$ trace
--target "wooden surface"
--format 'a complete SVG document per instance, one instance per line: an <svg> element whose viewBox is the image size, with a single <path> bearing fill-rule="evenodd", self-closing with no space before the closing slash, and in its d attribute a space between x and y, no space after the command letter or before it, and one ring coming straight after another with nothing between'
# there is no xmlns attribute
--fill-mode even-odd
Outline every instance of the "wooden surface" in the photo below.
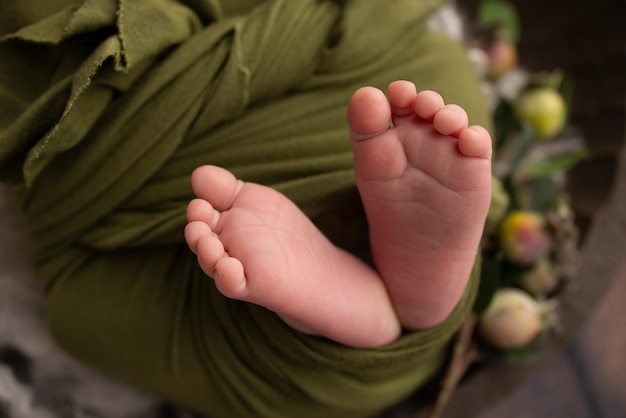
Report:
<svg viewBox="0 0 626 418"><path fill-rule="evenodd" d="M626 293L626 262L621 268L618 276L580 335L562 351L546 361L543 369L516 390L511 395L479 415L480 418L524 418L528 417L583 418L622 418L626 416L626 304L624 300Z"/></svg>

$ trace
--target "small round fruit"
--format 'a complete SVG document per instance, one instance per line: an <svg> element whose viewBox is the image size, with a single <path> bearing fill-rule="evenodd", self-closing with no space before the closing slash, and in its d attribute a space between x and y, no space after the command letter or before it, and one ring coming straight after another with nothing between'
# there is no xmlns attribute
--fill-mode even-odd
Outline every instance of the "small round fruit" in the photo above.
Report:
<svg viewBox="0 0 626 418"><path fill-rule="evenodd" d="M510 71L518 64L518 58L517 49L513 43L504 39L499 39L492 43L487 50L488 60L488 74L491 78L496 79Z"/></svg>
<svg viewBox="0 0 626 418"><path fill-rule="evenodd" d="M542 87L527 91L520 97L517 110L517 114L520 121L529 123L532 127L538 139L545 140L555 136L562 130L566 116L566 105L564 100L560 93L552 88Z"/></svg>
<svg viewBox="0 0 626 418"><path fill-rule="evenodd" d="M505 257L510 261L517 264L525 266L530 266L540 259L545 257L551 251L552 245L552 238L546 228L545 218L540 214L536 212L527 210L516 210L507 214L501 222L499 226L498 235L500 247Z"/></svg>
<svg viewBox="0 0 626 418"><path fill-rule="evenodd" d="M522 348L537 338L542 329L542 312L538 303L524 291L513 288L503 288L496 291L490 304L480 317L479 330L482 336L490 345L503 350L512 350Z"/></svg>
<svg viewBox="0 0 626 418"><path fill-rule="evenodd" d="M520 277L520 286L534 296L545 296L551 294L558 288L560 281L551 263L546 257L538 261L531 269Z"/></svg>

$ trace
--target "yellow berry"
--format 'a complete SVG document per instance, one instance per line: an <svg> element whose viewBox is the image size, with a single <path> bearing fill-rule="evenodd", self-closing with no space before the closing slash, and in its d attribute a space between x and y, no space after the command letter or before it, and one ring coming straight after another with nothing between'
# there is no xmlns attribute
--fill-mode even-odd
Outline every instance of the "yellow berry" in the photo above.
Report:
<svg viewBox="0 0 626 418"><path fill-rule="evenodd" d="M491 345L497 348L505 350L519 349L527 345L535 339L542 330L542 312L538 303L524 291L512 288L502 288L496 292L490 304L480 317L479 330L483 338Z"/></svg>
<svg viewBox="0 0 626 418"><path fill-rule="evenodd" d="M510 261L520 265L529 266L533 264L548 254L552 247L552 238L547 230L545 220L543 216L537 212L526 210L517 210L509 213L504 217L499 226L498 234L499 244L504 256Z"/></svg>
<svg viewBox="0 0 626 418"><path fill-rule="evenodd" d="M538 139L545 140L555 136L562 130L566 116L566 105L563 98L559 92L554 89L546 87L533 89L523 93L519 100L517 111L518 117L520 121L529 123L532 127Z"/></svg>

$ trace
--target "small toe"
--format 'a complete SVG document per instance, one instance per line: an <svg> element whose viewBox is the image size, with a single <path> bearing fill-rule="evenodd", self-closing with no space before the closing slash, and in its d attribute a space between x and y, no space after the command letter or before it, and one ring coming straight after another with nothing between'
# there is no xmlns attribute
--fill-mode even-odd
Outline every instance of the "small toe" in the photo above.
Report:
<svg viewBox="0 0 626 418"><path fill-rule="evenodd" d="M414 115L414 105L417 94L415 84L409 81L403 80L399 80L391 83L388 87L388 95L393 121L396 126L398 122L408 116L413 117Z"/></svg>
<svg viewBox="0 0 626 418"><path fill-rule="evenodd" d="M490 159L492 154L492 141L489 132L481 126L475 125L462 130L458 137L458 145L461 152L466 156Z"/></svg>
<svg viewBox="0 0 626 418"><path fill-rule="evenodd" d="M451 104L445 106L436 113L433 118L433 126L441 135L455 135L468 126L468 117L464 109L457 105Z"/></svg>
<svg viewBox="0 0 626 418"><path fill-rule="evenodd" d="M213 207L209 202L203 199L194 199L188 204L186 212L187 220L188 222L192 222L197 221L205 223L213 229L215 229L218 223L220 215Z"/></svg>
<svg viewBox="0 0 626 418"><path fill-rule="evenodd" d="M192 221L185 226L184 232L185 238L188 245L192 252L198 255L198 242L203 238L212 235L212 231L208 224L201 221Z"/></svg>
<svg viewBox="0 0 626 418"><path fill-rule="evenodd" d="M414 102L414 112L423 119L428 121L432 121L435 115L439 111L444 107L444 101L441 95L435 91L425 90L418 93Z"/></svg>
<svg viewBox="0 0 626 418"><path fill-rule="evenodd" d="M229 257L224 257L215 265L215 280L218 290L227 297L240 300L245 300L248 294L247 283L244 273L244 269L242 264L237 258Z"/></svg>
<svg viewBox="0 0 626 418"><path fill-rule="evenodd" d="M205 236L200 239L197 244L197 248L198 262L203 271L208 275L212 277L216 274L216 266L220 260L222 260L226 255L223 244L215 235L211 234L212 235Z"/></svg>

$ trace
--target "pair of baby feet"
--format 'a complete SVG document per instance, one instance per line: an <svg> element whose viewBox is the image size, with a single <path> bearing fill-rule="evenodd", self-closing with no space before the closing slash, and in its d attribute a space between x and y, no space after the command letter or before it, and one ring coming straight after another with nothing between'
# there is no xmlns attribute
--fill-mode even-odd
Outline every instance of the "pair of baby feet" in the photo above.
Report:
<svg viewBox="0 0 626 418"><path fill-rule="evenodd" d="M394 341L404 329L417 330L437 325L451 313L464 291L474 263L491 197L491 138L481 126L469 126L466 112L457 105L445 105L441 96L433 91L416 92L415 85L407 81L396 81L389 85L387 95L371 86L357 90L349 102L347 114L353 151L356 182L369 223L371 249L376 269L332 244L291 200L271 188L238 180L229 171L213 166L201 166L192 173L191 183L197 198L190 202L187 212L186 240L204 272L215 280L216 287L227 297L261 305L273 311L296 330L329 338L346 345L362 348L379 347Z"/></svg>

